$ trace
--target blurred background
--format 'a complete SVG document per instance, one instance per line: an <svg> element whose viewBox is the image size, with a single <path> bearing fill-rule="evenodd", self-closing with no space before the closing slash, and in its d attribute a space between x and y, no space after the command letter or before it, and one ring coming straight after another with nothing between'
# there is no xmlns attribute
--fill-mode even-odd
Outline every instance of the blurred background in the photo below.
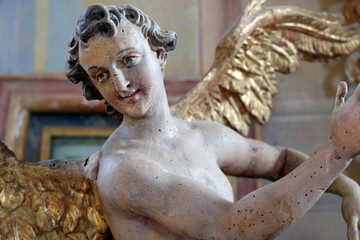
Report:
<svg viewBox="0 0 360 240"><path fill-rule="evenodd" d="M81 87L70 83L63 74L64 66L67 55L67 45L74 32L77 20L87 6L96 2L119 5L126 1L58 0L0 0L0 138L23 159L28 157L30 162L51 158L64 157L64 152L70 156L83 155L99 147L116 125L104 113L102 103L85 103L81 95ZM174 102L202 78L213 62L216 44L247 4L247 0L130 0L126 2L138 7L153 18L162 29L176 31L179 39L177 49L169 54L165 77L170 103ZM268 144L289 146L310 154L329 136L329 119L338 82L347 80L344 72L345 58L341 58L336 61L328 63L301 63L297 71L290 75L279 75L278 95L274 99L274 107L270 121L262 130L262 137ZM340 197L326 195L301 220L282 235L278 240L322 239L333 240L346 239L346 226L342 218L340 209L341 201ZM292 5L316 11L341 13L342 0L269 0L266 5ZM355 159L345 173L359 182L360 161ZM349 85L351 94L355 86L353 82Z"/></svg>

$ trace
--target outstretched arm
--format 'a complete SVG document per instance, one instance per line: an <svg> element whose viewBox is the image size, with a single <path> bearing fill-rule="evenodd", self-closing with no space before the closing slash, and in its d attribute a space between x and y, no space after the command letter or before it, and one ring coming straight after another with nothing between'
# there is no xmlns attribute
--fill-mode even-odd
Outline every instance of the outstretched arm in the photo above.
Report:
<svg viewBox="0 0 360 240"><path fill-rule="evenodd" d="M225 145L229 146L233 146L234 150L240 152L235 155L231 154L235 151L224 151L219 155L223 157L219 164L226 174L238 176L259 177L266 178L272 180L277 180L288 174L307 159L307 155L294 149L278 147L276 148L269 146L265 143L249 139L244 139L236 140L240 136L234 135L230 132L222 133L222 138L225 139ZM348 233L349 239L358 239L358 231L360 211L360 190L358 184L344 175L340 175L328 189L327 191L343 197L342 212L345 219L348 225ZM334 114L338 111L339 107L344 103L344 97L346 94L346 87L342 85L337 93L335 105ZM220 149L224 149L223 145Z"/></svg>

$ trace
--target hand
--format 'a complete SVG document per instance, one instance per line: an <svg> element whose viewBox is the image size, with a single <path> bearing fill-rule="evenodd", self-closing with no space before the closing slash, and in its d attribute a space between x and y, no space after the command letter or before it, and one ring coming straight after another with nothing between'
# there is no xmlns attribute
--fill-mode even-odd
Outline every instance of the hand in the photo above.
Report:
<svg viewBox="0 0 360 240"><path fill-rule="evenodd" d="M345 82L341 82L338 86L338 90L336 96L334 111L333 111L331 119L331 135L336 149L339 150L339 159L342 157L348 159L355 156L360 153L360 83L357 87L353 95L352 95L345 104L345 98L347 94L347 86Z"/></svg>
<svg viewBox="0 0 360 240"><path fill-rule="evenodd" d="M347 230L348 240L359 240L359 237L358 228L360 228L360 222L359 224L360 214L360 189L357 185L356 188L353 190L348 191L343 197L342 206L342 213L345 220L347 224Z"/></svg>

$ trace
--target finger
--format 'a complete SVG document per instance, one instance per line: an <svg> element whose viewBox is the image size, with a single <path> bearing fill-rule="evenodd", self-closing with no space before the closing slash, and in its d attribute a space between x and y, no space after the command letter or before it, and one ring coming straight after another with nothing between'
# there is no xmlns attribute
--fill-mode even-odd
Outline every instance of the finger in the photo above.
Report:
<svg viewBox="0 0 360 240"><path fill-rule="evenodd" d="M335 101L334 111L335 111L340 107L341 107L344 102L345 102L345 98L347 94L347 84L344 82L340 82L338 85Z"/></svg>
<svg viewBox="0 0 360 240"><path fill-rule="evenodd" d="M350 221L350 223L348 223L347 230L347 232L348 240L359 240L358 226L358 222L357 218L353 217L352 217Z"/></svg>

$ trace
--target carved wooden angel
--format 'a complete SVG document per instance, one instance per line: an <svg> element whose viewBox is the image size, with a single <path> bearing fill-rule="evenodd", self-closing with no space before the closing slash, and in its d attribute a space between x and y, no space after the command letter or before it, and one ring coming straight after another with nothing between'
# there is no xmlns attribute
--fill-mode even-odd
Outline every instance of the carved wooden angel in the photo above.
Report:
<svg viewBox="0 0 360 240"><path fill-rule="evenodd" d="M129 5L115 6L92 5L80 16L74 37L70 43L66 74L73 83L83 82L83 95L88 99L106 99L107 111L121 123L101 149L87 158L72 160L51 160L33 165L20 162L5 146L1 144L0 181L0 237L4 239L106 239L109 235L108 225L114 239L273 239L295 222L316 202L326 189L344 197L344 217L348 224L348 237L353 240L358 238L360 190L356 183L342 175L336 178L360 150L357 144L360 140L358 125L360 89L345 104L346 86L340 83L333 115L331 137L310 158L293 149L270 146L262 142L245 138L222 124L227 125L241 133L246 133L252 117L264 124L269 118L272 105L271 100L276 91L276 71L288 73L294 70L300 57L309 60L327 59L350 53L360 45L360 30L358 26L343 27L343 18L335 15L319 14L296 8L268 8L262 5L266 1L252 1L217 47L215 63L196 87L169 110L163 80L167 53L176 48L176 33L161 30L153 20L136 8ZM235 202L225 174L239 176L267 178L276 182L257 190Z"/></svg>

